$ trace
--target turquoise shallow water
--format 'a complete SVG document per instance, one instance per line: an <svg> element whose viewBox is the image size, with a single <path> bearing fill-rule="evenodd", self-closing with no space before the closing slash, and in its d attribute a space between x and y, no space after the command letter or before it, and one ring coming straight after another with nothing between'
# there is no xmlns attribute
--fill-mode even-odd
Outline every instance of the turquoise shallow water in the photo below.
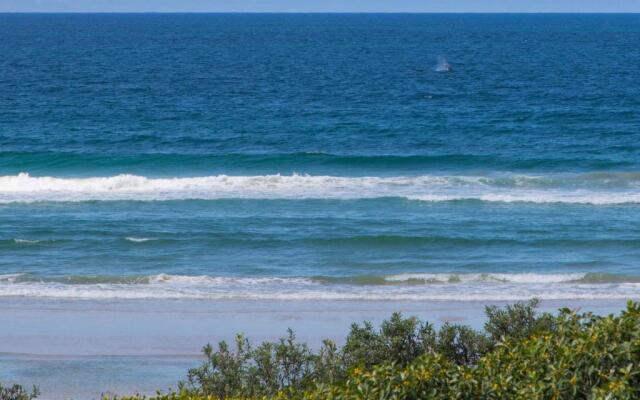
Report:
<svg viewBox="0 0 640 400"><path fill-rule="evenodd" d="M640 154L638 100L640 17L634 15L4 15L0 15L0 244L0 297L71 299L338 300L513 300L536 296L552 300L637 298L640 293Z"/></svg>

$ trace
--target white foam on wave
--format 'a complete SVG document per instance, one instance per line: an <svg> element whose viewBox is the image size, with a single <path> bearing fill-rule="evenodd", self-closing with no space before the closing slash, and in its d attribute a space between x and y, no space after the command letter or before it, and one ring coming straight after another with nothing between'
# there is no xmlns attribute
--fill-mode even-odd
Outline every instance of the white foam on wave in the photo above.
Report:
<svg viewBox="0 0 640 400"><path fill-rule="evenodd" d="M15 273L13 274L0 274L0 283L13 283L19 278L25 274L19 273Z"/></svg>
<svg viewBox="0 0 640 400"><path fill-rule="evenodd" d="M142 243L150 241L156 240L155 238L137 237L125 237L125 240L136 243Z"/></svg>
<svg viewBox="0 0 640 400"><path fill-rule="evenodd" d="M16 238L12 240L15 242L13 243L20 244L36 244L42 242L41 240L32 240Z"/></svg>
<svg viewBox="0 0 640 400"><path fill-rule="evenodd" d="M197 199L210 200L232 198L265 199L348 199L394 197L402 197L413 200L434 202L460 200L478 200L492 202L523 202L546 203L611 204L640 203L640 188L636 179L619 177L624 182L612 188L605 186L612 178L606 176L595 181L592 173L567 177L509 175L492 177L482 176L446 176L432 175L385 177L356 177L293 175L228 176L222 175L181 178L151 178L126 174L109 177L75 178L33 177L26 173L16 175L0 177L0 203L47 201L100 201L129 200L152 201Z"/></svg>
<svg viewBox="0 0 640 400"><path fill-rule="evenodd" d="M162 273L149 277L149 284L187 284L213 286L242 285L258 285L281 284L285 285L290 284L306 285L313 284L312 280L306 278L286 277L237 277L219 276L197 275L177 275Z"/></svg>
<svg viewBox="0 0 640 400"><path fill-rule="evenodd" d="M640 283L624 282L600 284L596 283L582 283L578 280L586 274L458 274L459 279L450 280L443 284L433 284L426 281L424 285L409 284L405 285L355 285L344 283L329 283L307 278L285 277L230 277L192 276L160 274L132 283L78 283L48 282L41 280L19 280L20 274L0 275L0 297L14 297L105 300L114 299L183 299L206 300L263 300L296 301L335 300L388 301L436 301L440 300L481 301L521 300L536 297L549 300L590 299L621 299L638 298L640 294ZM451 277L451 274L402 274L387 277L388 280L402 280Z"/></svg>
<svg viewBox="0 0 640 400"><path fill-rule="evenodd" d="M566 287L562 286L521 288L502 288L498 290L491 290L469 287L460 287L449 290L432 289L419 291L414 288L374 290L367 290L363 287L356 290L304 290L284 289L272 291L238 290L231 291L175 290L154 290L147 288L103 287L74 286L32 285L16 285L9 287L0 286L0 297L17 297L100 300L119 299L155 299L230 300L272 300L295 301L335 300L387 301L495 301L524 300L535 297L545 300L627 299L636 298L640 295L640 284L619 284L612 288L600 288L595 285L584 287Z"/></svg>
<svg viewBox="0 0 640 400"><path fill-rule="evenodd" d="M409 200L432 202L475 200L489 202L518 203L516 202L541 204L552 203L605 205L635 204L640 203L640 193L608 193L588 192L584 191L580 192L568 192L552 191L548 192L536 191L524 191L520 193L510 193L464 194L442 195L430 195L408 196Z"/></svg>
<svg viewBox="0 0 640 400"><path fill-rule="evenodd" d="M503 273L468 273L464 274L444 273L440 274L418 273L405 273L385 277L385 280L391 282L401 282L418 281L431 282L454 283L510 283L535 284L573 282L583 279L588 275L584 273L550 274L520 273L515 273L511 274Z"/></svg>

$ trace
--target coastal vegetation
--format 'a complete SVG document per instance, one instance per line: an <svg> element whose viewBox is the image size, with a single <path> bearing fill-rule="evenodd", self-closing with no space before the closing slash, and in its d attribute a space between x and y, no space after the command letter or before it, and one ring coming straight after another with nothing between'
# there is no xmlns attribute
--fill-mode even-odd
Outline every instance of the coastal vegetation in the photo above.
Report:
<svg viewBox="0 0 640 400"><path fill-rule="evenodd" d="M39 390L34 386L31 391L26 390L23 386L15 384L14 385L5 387L0 382L0 400L32 400L36 398L39 394Z"/></svg>
<svg viewBox="0 0 640 400"><path fill-rule="evenodd" d="M431 324L396 313L376 328L370 323L353 324L342 347L326 339L317 351L298 341L292 329L280 340L254 346L244 335L238 335L232 346L223 341L216 346L207 345L204 349L205 360L202 365L188 371L186 379L176 390L149 397L140 396L124 397L117 400L143 400L302 399L317 400L404 399L640 399L640 303L629 302L626 309L618 315L601 316L564 309L555 314L536 312L537 300L510 305L503 308L486 307L487 320L482 332L463 325L446 323L438 329ZM4 400L30 400L29 394L24 393L22 397L0 397Z"/></svg>
<svg viewBox="0 0 640 400"><path fill-rule="evenodd" d="M463 325L446 323L438 329L415 318L394 314L377 329L370 323L353 324L344 345L340 347L328 340L316 351L297 341L293 330L277 342L265 342L254 348L243 335L238 335L233 346L221 341L216 348L208 344L204 349L206 360L202 365L189 371L186 380L176 392L156 395L155 400L238 399L309 399L313 400L398 399L636 399L640 397L640 304L631 302L620 315L598 316L562 308L556 315L536 312L537 300L502 307L486 307L487 322L482 333ZM135 400L141 397L132 397L125 400Z"/></svg>

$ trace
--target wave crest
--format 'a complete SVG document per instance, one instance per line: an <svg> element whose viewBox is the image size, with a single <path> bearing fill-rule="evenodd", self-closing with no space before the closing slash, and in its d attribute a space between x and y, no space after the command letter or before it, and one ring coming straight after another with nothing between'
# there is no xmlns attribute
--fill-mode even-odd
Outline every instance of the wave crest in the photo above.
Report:
<svg viewBox="0 0 640 400"><path fill-rule="evenodd" d="M221 175L197 177L154 178L125 174L108 177L75 178L33 177L26 173L0 177L0 203L44 201L105 201L126 200L149 201L199 199L210 200L234 198L255 199L353 199L395 197L432 202L469 200L497 202L569 203L607 205L615 204L640 203L640 174L634 173L525 176L520 175L476 176L447 176L433 175L382 177L358 177L291 175L278 175L235 176Z"/></svg>
<svg viewBox="0 0 640 400"><path fill-rule="evenodd" d="M157 240L156 238L137 237L125 237L125 240L135 243L142 243Z"/></svg>
<svg viewBox="0 0 640 400"><path fill-rule="evenodd" d="M483 274L403 274L386 276L334 277L253 277L193 276L165 274L121 277L103 276L39 277L27 274L12 274L0 275L0 297L19 297L73 299L189 299L212 300L283 300L292 301L337 300L387 301L406 300L417 301L458 300L490 301L527 299L533 297L550 300L573 299L626 299L640 297L640 277L589 273L553 274L526 274L487 273Z"/></svg>

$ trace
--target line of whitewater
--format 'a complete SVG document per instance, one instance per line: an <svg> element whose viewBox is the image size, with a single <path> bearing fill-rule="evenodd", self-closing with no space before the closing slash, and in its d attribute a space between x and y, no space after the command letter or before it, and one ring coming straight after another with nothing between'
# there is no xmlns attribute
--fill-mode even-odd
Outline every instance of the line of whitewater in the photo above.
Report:
<svg viewBox="0 0 640 400"><path fill-rule="evenodd" d="M411 300L418 301L441 300L497 300L517 300L535 297L552 300L569 299L622 299L638 297L640 293L640 279L633 277L590 273L546 274L525 273L443 274L407 274L378 277L311 278L307 277L240 277L171 275L165 274L126 277L86 276L46 278L22 274L0 275L0 298L8 297L108 300L113 299L182 299L205 300L275 300L298 301L327 300Z"/></svg>
<svg viewBox="0 0 640 400"><path fill-rule="evenodd" d="M395 197L413 200L434 202L464 200L496 202L569 203L603 205L640 203L640 175L633 173L599 175L595 174L578 174L570 176L534 176L512 175L490 176L449 176L431 175L384 177L371 176L361 177L294 175L272 175L238 176L220 175L197 177L153 178L125 174L107 177L70 178L48 177L33 177L26 173L0 177L0 203L51 201L111 201L124 200L147 201L184 200L211 200L237 198L252 199L357 199Z"/></svg>

